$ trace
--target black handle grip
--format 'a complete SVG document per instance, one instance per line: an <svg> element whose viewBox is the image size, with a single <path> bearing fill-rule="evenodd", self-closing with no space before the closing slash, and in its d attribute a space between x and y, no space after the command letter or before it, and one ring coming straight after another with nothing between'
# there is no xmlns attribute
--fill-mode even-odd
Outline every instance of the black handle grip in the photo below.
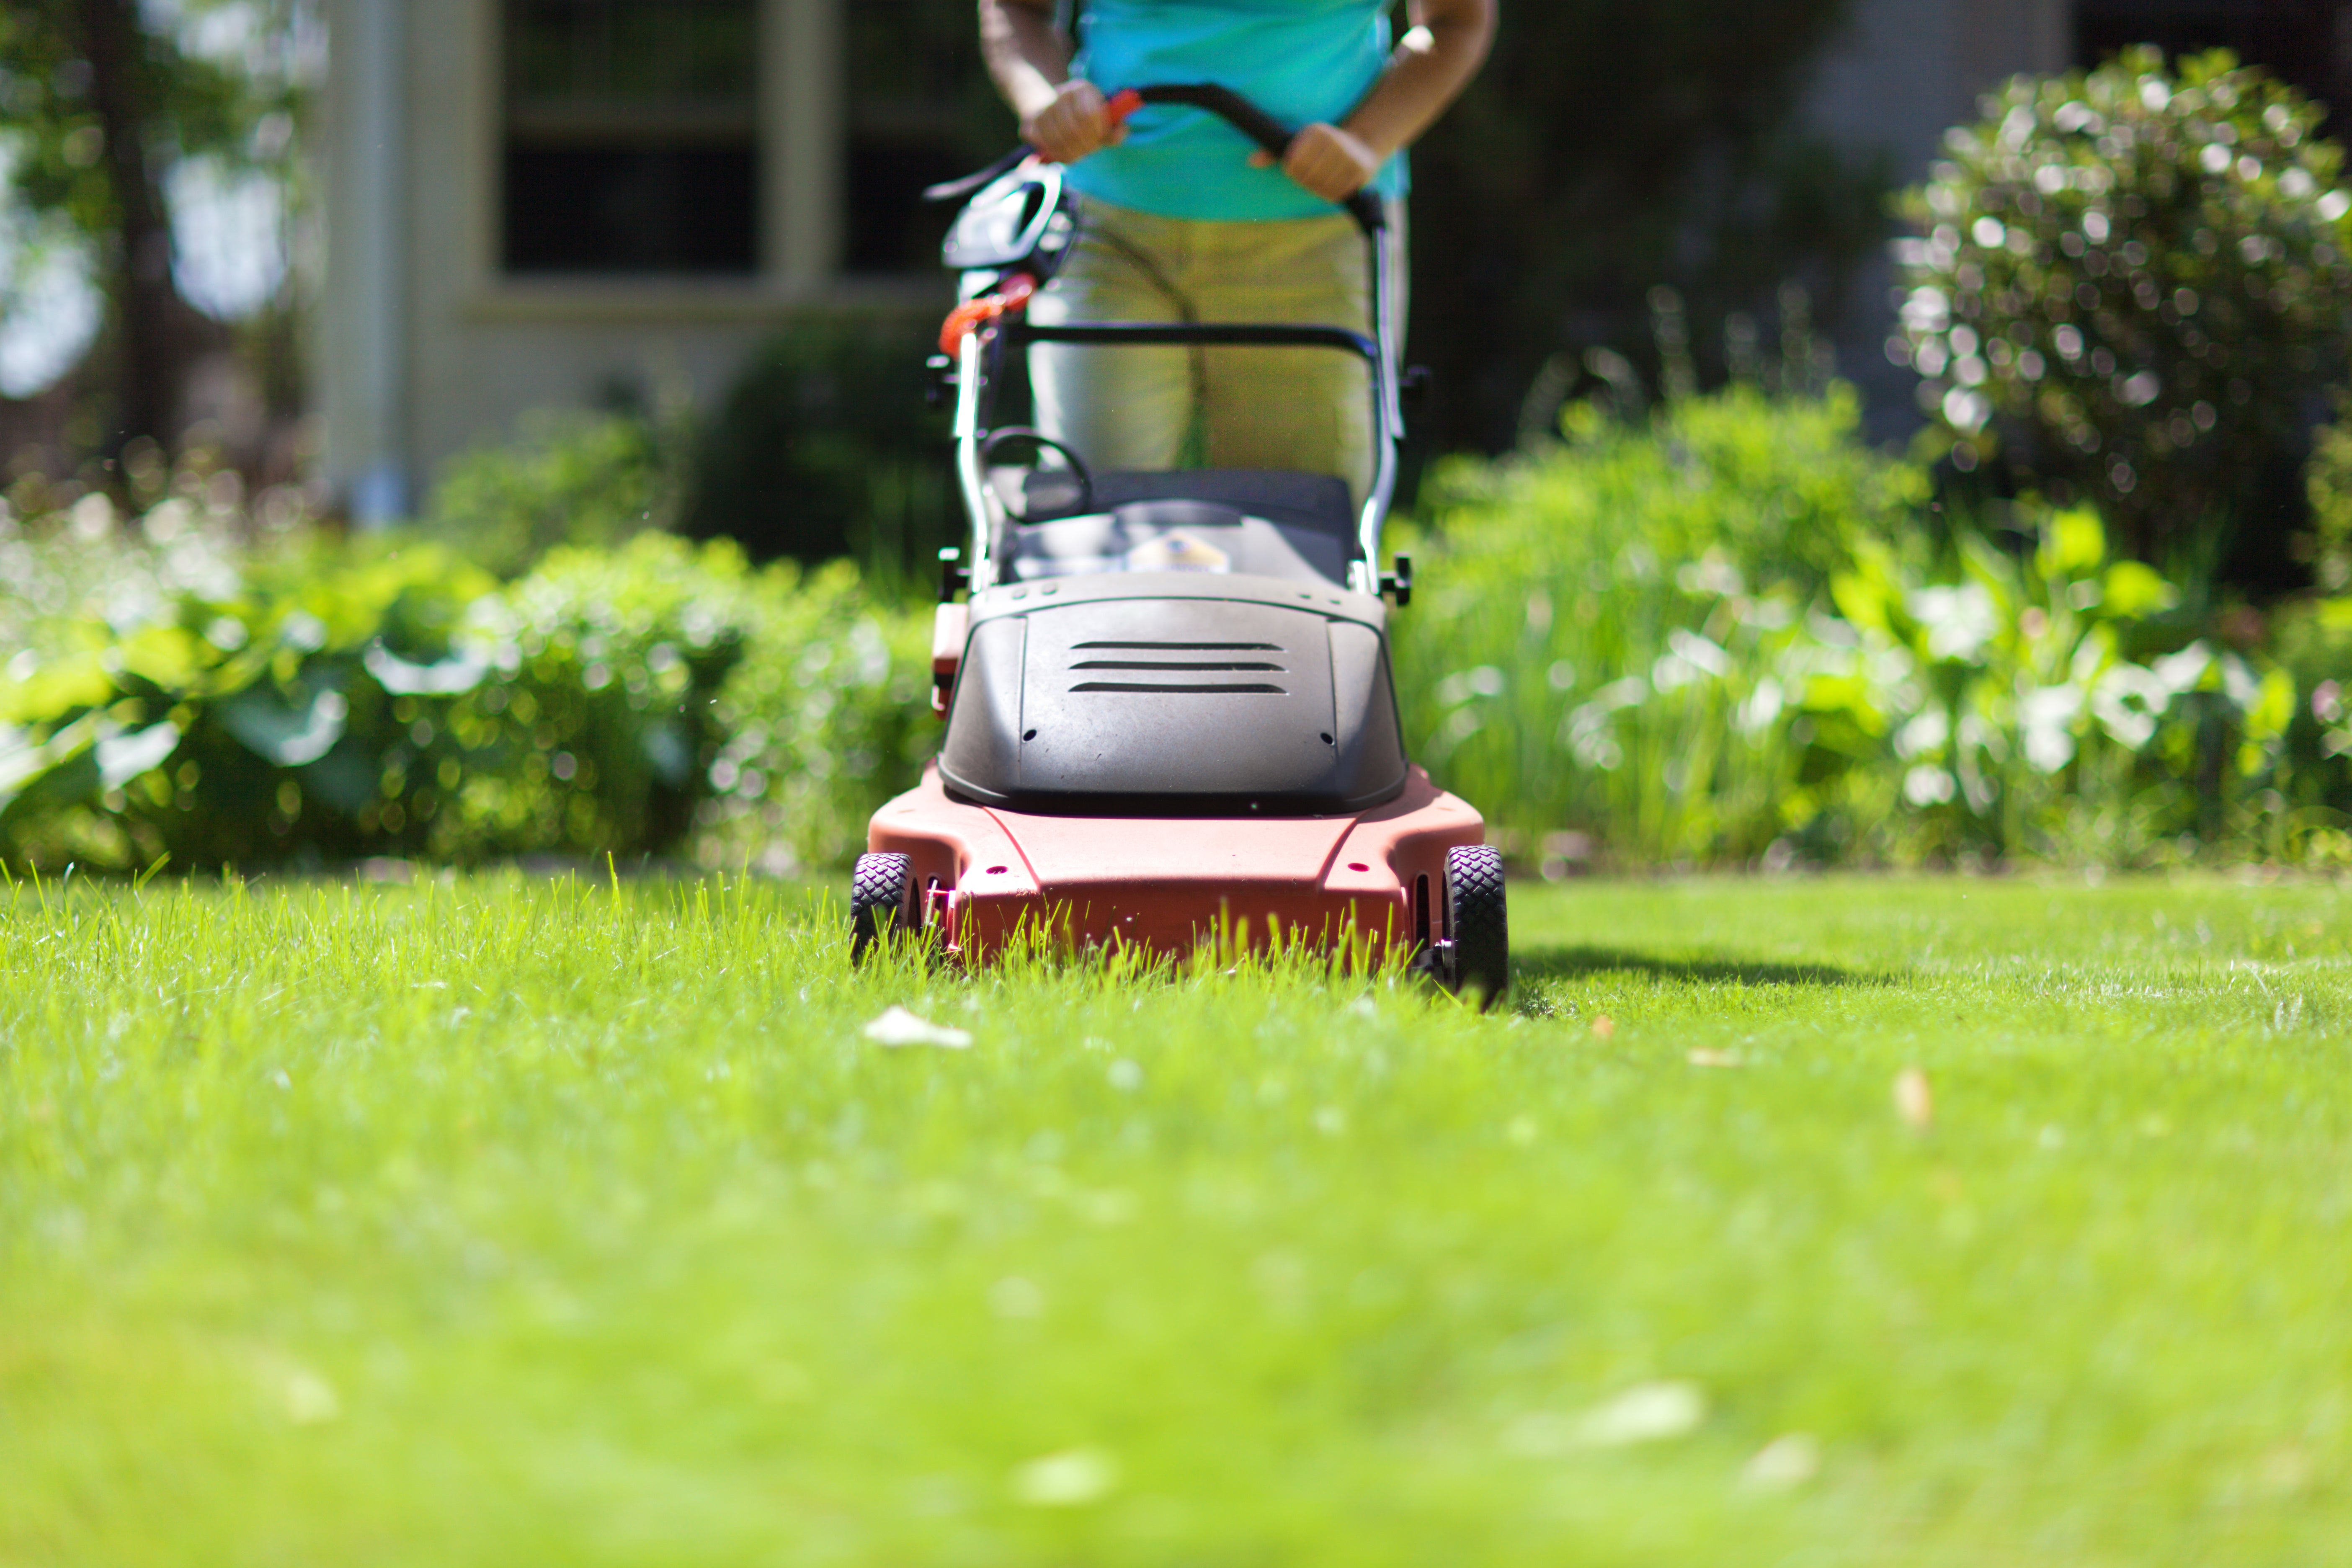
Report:
<svg viewBox="0 0 2352 1568"><path fill-rule="evenodd" d="M1136 90L1146 104L1176 104L1200 109L1220 116L1278 161L1285 155L1296 133L1238 93L1215 84L1180 84L1145 87ZM1376 193L1367 187L1355 192L1339 204L1356 219L1368 236L1386 227L1386 206Z"/></svg>

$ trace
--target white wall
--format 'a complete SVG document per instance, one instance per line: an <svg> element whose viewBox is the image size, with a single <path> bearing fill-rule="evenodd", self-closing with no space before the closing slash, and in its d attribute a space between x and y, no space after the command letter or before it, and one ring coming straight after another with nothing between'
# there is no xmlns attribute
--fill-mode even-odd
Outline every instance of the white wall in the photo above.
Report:
<svg viewBox="0 0 2352 1568"><path fill-rule="evenodd" d="M328 479L363 520L398 510L388 497L421 504L441 463L469 446L507 437L520 415L539 407L583 405L615 380L708 402L725 393L754 343L814 306L950 298L946 279L851 286L837 278L841 121L838 0L761 0L761 271L754 278L699 279L513 279L497 270L499 151L499 0L328 0L332 48L324 160L331 248L319 341Z"/></svg>

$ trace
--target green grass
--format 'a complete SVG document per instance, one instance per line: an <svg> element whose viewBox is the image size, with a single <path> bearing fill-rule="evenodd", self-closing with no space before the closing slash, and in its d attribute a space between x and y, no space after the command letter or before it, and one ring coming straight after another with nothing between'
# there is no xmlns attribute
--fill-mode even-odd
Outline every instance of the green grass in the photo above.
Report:
<svg viewBox="0 0 2352 1568"><path fill-rule="evenodd" d="M1695 881L1515 889L1520 1010L1485 1017L1408 987L1276 968L1134 980L1091 969L846 973L842 931L797 889L475 882L406 889L0 889L0 1561L12 1564L2197 1564L2341 1562L2352 1514L2352 888L2201 881ZM882 1049L858 1031L892 1002L974 1035L971 1050ZM1931 1127L1897 1116L1892 1084L1915 1064L1933 1085ZM1819 1453L1768 1485L1752 1457L1794 1433ZM1614 1443L1628 1394L1680 1434Z"/></svg>

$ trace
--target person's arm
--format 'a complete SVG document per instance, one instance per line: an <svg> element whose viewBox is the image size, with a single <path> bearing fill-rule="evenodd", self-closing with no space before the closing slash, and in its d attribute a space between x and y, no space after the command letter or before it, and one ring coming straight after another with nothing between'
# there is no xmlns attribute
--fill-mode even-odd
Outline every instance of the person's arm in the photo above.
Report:
<svg viewBox="0 0 2352 1568"><path fill-rule="evenodd" d="M1369 183L1392 154L1414 142L1456 98L1484 63L1496 28L1497 0L1412 0L1407 12L1412 27L1399 44L1382 77L1340 127L1319 122L1300 129L1283 160L1284 170L1296 183L1328 200L1341 201Z"/></svg>
<svg viewBox="0 0 2352 1568"><path fill-rule="evenodd" d="M1049 160L1069 164L1125 138L1125 127L1108 125L1106 100L1093 84L1069 77L1070 42L1055 24L1054 0L978 0L983 57L994 84L1019 118L1022 139Z"/></svg>

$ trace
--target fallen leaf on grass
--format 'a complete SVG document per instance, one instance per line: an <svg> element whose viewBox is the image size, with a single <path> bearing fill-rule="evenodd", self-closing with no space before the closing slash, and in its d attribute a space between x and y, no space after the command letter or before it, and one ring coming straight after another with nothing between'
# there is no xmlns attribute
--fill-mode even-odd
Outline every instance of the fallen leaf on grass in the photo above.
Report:
<svg viewBox="0 0 2352 1568"><path fill-rule="evenodd" d="M1622 1447L1682 1436L1695 1430L1705 1421L1708 1405L1704 1391L1695 1383L1677 1381L1642 1384L1586 1412L1578 1426L1580 1441L1591 1447Z"/></svg>
<svg viewBox="0 0 2352 1568"><path fill-rule="evenodd" d="M970 1031L934 1025L914 1015L902 1006L893 1005L861 1031L866 1038L887 1047L929 1046L950 1049L966 1049L973 1044Z"/></svg>
<svg viewBox="0 0 2352 1568"><path fill-rule="evenodd" d="M1612 1018L1606 1015L1600 1015L1595 1016L1591 1023L1591 1029L1593 1036L1603 1040L1612 1037L1615 1029L1615 1025Z"/></svg>
<svg viewBox="0 0 2352 1568"><path fill-rule="evenodd" d="M989 1289L988 1297L991 1309L998 1317L1010 1320L1034 1319L1042 1314L1045 1304L1044 1293L1037 1286L1024 1278L1013 1276L1001 1279Z"/></svg>
<svg viewBox="0 0 2352 1568"><path fill-rule="evenodd" d="M1790 1490L1812 1479L1819 1470L1821 1458L1819 1443L1808 1434L1798 1432L1780 1435L1757 1452L1743 1468L1741 1480L1748 1486L1769 1490Z"/></svg>
<svg viewBox="0 0 2352 1568"><path fill-rule="evenodd" d="M1015 1468L1012 1475L1011 1489L1015 1500L1032 1507L1079 1507L1100 1500L1116 1488L1118 1479L1118 1467L1110 1456L1097 1449L1079 1448L1037 1458Z"/></svg>
<svg viewBox="0 0 2352 1568"><path fill-rule="evenodd" d="M283 1392L285 1411L289 1420L296 1425L316 1425L336 1419L341 1413L340 1402L331 1385L322 1377L306 1370L297 1369L289 1373Z"/></svg>
<svg viewBox="0 0 2352 1568"><path fill-rule="evenodd" d="M1744 1065L1742 1059L1737 1053L1706 1048L1694 1048L1687 1053L1688 1063L1695 1067L1713 1068L1736 1068Z"/></svg>
<svg viewBox="0 0 2352 1568"><path fill-rule="evenodd" d="M1894 1100L1898 1115L1910 1128L1924 1131L1929 1128L1933 1120L1933 1099L1928 1079L1923 1070L1914 1066L1904 1068L1896 1077L1894 1086Z"/></svg>
<svg viewBox="0 0 2352 1568"><path fill-rule="evenodd" d="M1528 1457L1549 1457L1575 1449L1626 1447L1685 1436L1704 1424L1707 1412L1706 1394L1696 1384L1678 1380L1637 1384L1611 1399L1575 1415L1538 1411L1518 1417L1503 1432L1503 1444L1507 1450Z"/></svg>

